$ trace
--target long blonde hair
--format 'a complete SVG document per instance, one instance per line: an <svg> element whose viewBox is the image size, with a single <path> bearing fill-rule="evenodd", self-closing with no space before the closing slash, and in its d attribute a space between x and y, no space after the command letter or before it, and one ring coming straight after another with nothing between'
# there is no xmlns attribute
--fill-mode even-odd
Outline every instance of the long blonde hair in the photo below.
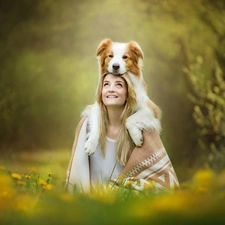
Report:
<svg viewBox="0 0 225 225"><path fill-rule="evenodd" d="M133 86L127 74L124 74L119 77L123 78L127 85L127 99L124 106L124 109L120 117L121 123L121 127L118 136L116 144L116 157L118 161L119 161L121 165L125 165L134 147L134 145L132 141L128 131L125 124L128 117L134 113L133 109L134 109L137 103L136 98L136 94L134 90ZM96 92L97 101L99 105L100 109L100 125L99 123L100 129L100 144L102 151L103 155L105 156L106 137L107 129L109 122L108 114L107 109L102 100L102 95L103 83L105 76L110 73L106 73L100 77L98 86Z"/></svg>

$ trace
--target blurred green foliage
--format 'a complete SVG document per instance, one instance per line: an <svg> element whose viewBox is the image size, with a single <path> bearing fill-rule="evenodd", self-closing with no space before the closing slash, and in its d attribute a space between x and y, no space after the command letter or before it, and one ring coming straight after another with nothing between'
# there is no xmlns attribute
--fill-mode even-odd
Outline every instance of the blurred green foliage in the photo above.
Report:
<svg viewBox="0 0 225 225"><path fill-rule="evenodd" d="M224 147L225 139L225 82L221 68L218 63L215 63L215 67L210 75L212 75L211 79L205 79L201 77L205 74L202 73L203 61L201 57L197 57L195 64L191 65L189 70L185 69L193 88L193 93L189 96L194 105L193 117L195 121L198 126L199 134L198 138L199 144L201 148L204 152L203 160L207 166L211 167L215 170L220 170L224 167L225 163L225 145Z"/></svg>
<svg viewBox="0 0 225 225"><path fill-rule="evenodd" d="M81 113L85 106L95 101L95 92L98 76L98 66L95 54L96 49L101 40L105 38L110 38L115 41L124 42L135 40L141 45L145 55L143 73L149 87L149 95L161 108L163 113L162 122L162 139L177 171L179 177L185 178L186 174L182 168L192 168L196 162L199 166L206 164L210 166L217 164L215 158L224 158L224 111L225 47L225 4L223 0L198 0L194 1L166 0L132 0L107 0L89 1L68 0L64 1L56 0L30 1L26 0L10 1L1 2L0 11L1 28L0 37L0 144L2 150L8 149L8 145L16 149L21 148L25 149L45 147L46 148L71 147L75 128ZM203 63L197 68L192 69L196 64L196 59L201 59ZM219 170L224 164L220 161Z"/></svg>

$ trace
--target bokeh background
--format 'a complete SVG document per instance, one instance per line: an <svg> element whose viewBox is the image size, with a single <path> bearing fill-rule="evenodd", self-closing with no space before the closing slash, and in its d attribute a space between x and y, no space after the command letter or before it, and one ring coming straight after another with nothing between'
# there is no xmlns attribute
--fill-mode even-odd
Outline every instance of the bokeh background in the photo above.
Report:
<svg viewBox="0 0 225 225"><path fill-rule="evenodd" d="M84 108L95 101L95 93L98 77L98 66L95 52L102 39L110 38L114 41L120 42L137 41L141 46L145 56L143 74L148 86L148 95L162 110L162 125L163 129L161 137L171 159L180 181L186 181L198 168L209 167L217 171L223 170L225 163L225 30L225 0L197 0L193 1L171 0L63 0L33 0L1 1L0 8L1 31L0 36L0 145L1 163L7 162L12 164L19 161L23 167L23 162L18 160L22 154L26 160L40 159L49 152L46 163L57 163L59 159L52 160L60 151L64 158L62 166L62 174L66 171L74 136L75 129L81 113Z"/></svg>

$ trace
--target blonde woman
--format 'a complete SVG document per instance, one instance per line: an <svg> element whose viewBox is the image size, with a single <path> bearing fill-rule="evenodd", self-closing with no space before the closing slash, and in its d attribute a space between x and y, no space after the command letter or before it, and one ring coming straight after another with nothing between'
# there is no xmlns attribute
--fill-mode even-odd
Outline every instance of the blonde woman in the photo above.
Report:
<svg viewBox="0 0 225 225"><path fill-rule="evenodd" d="M122 185L136 190L153 189L157 190L162 189L170 190L178 187L179 185L177 177L171 162L156 130L143 130L143 145L137 148L133 143L126 128L126 119L133 113L133 109L136 103L136 95L131 82L126 74L120 76L107 73L100 78L97 90L97 103L100 108L100 139L96 150L94 154L90 156L85 153L85 143L88 137L88 124L89 126L88 116L89 110L87 109L83 115L87 115L82 118L77 128L70 161L67 173L66 185L71 193L74 189L84 192L90 192L92 188L96 188L100 185L107 185L109 181L115 185Z"/></svg>

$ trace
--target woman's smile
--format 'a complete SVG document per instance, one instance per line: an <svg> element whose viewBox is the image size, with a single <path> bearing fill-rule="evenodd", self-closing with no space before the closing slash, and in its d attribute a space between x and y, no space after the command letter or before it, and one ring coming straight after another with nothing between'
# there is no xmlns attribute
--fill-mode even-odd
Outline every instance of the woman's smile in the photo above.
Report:
<svg viewBox="0 0 225 225"><path fill-rule="evenodd" d="M118 98L118 96L114 95L108 95L107 98Z"/></svg>

